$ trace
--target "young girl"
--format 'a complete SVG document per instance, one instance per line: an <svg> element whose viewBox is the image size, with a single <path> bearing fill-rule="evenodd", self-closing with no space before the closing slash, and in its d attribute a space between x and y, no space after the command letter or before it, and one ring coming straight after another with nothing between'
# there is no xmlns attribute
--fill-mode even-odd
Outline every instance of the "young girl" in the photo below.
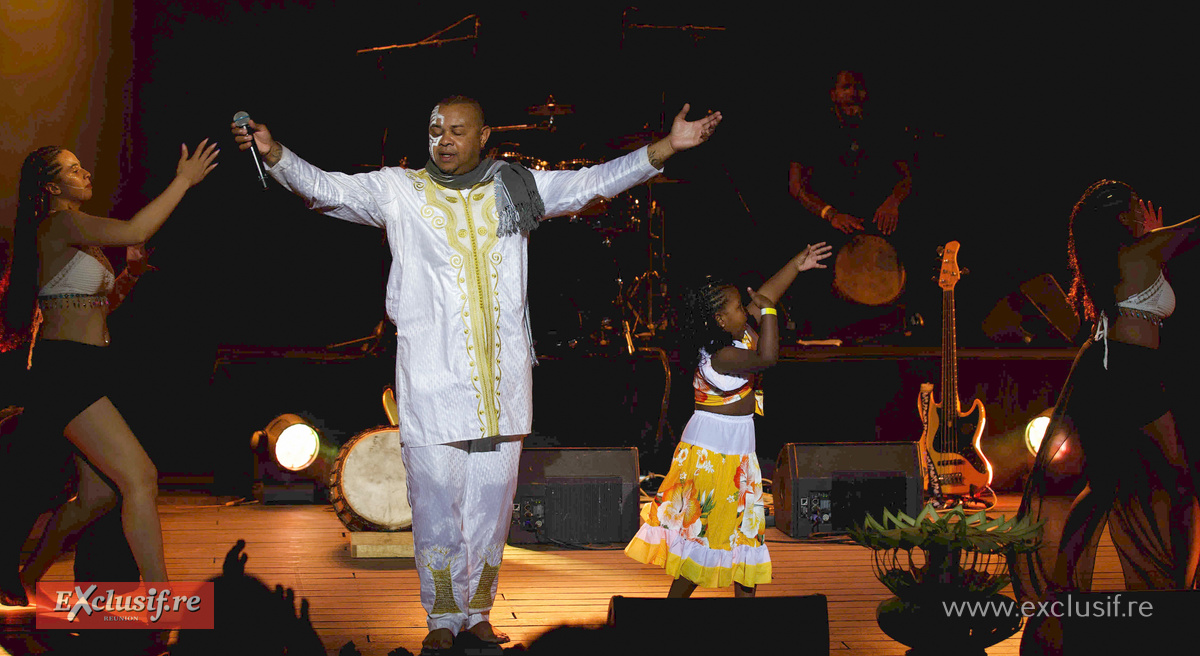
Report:
<svg viewBox="0 0 1200 656"><path fill-rule="evenodd" d="M737 288L709 276L701 287L683 294L681 353L696 366L694 380L696 411L684 429L670 469L653 501L643 509L643 525L624 552L642 563L661 565L674 580L667 597L682 598L690 596L697 586L722 587L735 583L735 597L753 596L757 585L771 581L771 564L764 538L765 522L760 471L755 451L754 413L762 413L760 373L775 363L778 355L778 320L774 305L801 271L827 267L819 262L830 256L832 248L823 242L811 245L787 263L756 292L747 288L752 302L744 308ZM748 315L758 318L760 335L748 326Z"/></svg>

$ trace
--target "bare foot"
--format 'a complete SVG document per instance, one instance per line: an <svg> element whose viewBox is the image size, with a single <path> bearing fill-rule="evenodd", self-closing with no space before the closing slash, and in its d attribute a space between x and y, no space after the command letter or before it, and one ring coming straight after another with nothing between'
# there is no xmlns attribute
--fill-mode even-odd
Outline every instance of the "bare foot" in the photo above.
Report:
<svg viewBox="0 0 1200 656"><path fill-rule="evenodd" d="M510 641L510 637L506 634L498 630L488 621L484 620L472 626L467 630L483 641L495 644L502 644Z"/></svg>
<svg viewBox="0 0 1200 656"><path fill-rule="evenodd" d="M448 629L435 629L427 634L422 643L422 650L443 650L451 648L454 642L454 634Z"/></svg>

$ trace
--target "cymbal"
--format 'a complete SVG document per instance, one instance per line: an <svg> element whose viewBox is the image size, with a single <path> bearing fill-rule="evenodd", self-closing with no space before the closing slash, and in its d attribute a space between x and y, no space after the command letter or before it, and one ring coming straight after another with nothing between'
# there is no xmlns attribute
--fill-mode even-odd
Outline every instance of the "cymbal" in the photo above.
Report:
<svg viewBox="0 0 1200 656"><path fill-rule="evenodd" d="M527 112L529 115L546 116L554 116L572 114L574 113L573 105L564 105L556 102L552 93L544 104L527 107Z"/></svg>

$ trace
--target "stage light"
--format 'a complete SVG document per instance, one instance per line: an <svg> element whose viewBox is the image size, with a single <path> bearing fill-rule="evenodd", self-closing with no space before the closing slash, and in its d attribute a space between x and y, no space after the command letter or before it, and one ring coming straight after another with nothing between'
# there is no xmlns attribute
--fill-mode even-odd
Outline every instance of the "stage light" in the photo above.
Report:
<svg viewBox="0 0 1200 656"><path fill-rule="evenodd" d="M305 423L296 423L288 426L280 432L272 449L272 453L279 464L287 469L294 471L300 471L311 465L318 455L320 443L320 438L315 429Z"/></svg>
<svg viewBox="0 0 1200 656"><path fill-rule="evenodd" d="M314 423L295 414L285 413L275 418L262 430L252 434L251 445L255 458L255 497L264 502L315 502L318 494L328 490L328 481L331 465L337 454L337 447L324 438Z"/></svg>
<svg viewBox="0 0 1200 656"><path fill-rule="evenodd" d="M980 443L980 450L992 466L992 489L999 491L1021 490L1036 458L1036 451L1031 450L1029 440L1033 434L1032 427L1040 427L1039 437L1045 430L1045 425L1053 411L1052 407L1034 415L1025 421L1011 426L1006 432L993 434L985 431Z"/></svg>
<svg viewBox="0 0 1200 656"><path fill-rule="evenodd" d="M1036 456L1050 422L1050 417L1053 412L1053 407L1040 413L1027 422L1024 433L1026 447L1030 453Z"/></svg>

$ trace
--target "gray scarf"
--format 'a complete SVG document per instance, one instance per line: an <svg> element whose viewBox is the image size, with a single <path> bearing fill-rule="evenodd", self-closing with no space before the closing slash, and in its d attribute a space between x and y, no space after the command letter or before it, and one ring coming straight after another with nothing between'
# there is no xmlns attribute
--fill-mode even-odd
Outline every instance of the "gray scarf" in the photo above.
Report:
<svg viewBox="0 0 1200 656"><path fill-rule="evenodd" d="M522 166L504 161L486 158L470 172L459 175L446 174L436 167L431 160L427 161L425 169L436 183L444 187L457 190L468 189L478 184L495 180L498 212L497 238L535 230L545 213L545 208L530 170Z"/></svg>

